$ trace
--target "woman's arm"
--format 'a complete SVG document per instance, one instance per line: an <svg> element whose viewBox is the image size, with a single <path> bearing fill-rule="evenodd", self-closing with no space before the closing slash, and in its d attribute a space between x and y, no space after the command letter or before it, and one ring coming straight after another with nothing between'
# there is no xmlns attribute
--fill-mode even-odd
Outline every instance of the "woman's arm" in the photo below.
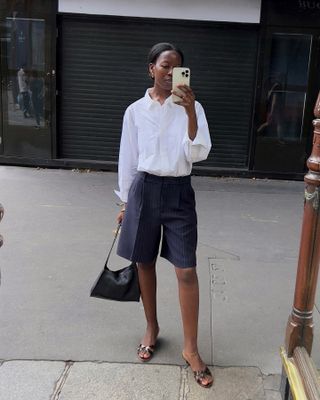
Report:
<svg viewBox="0 0 320 400"><path fill-rule="evenodd" d="M194 140L197 134L198 127L197 118L197 117L194 105L193 104L193 108L189 111L185 110L187 111L188 121L188 133L190 140Z"/></svg>
<svg viewBox="0 0 320 400"><path fill-rule="evenodd" d="M172 92L181 98L181 102L176 103L184 107L188 118L188 130L184 142L184 149L186 158L189 162L193 163L201 161L207 158L211 148L211 140L208 126L205 114L201 104L195 101L195 96L191 88L186 85L179 85L180 92Z"/></svg>
<svg viewBox="0 0 320 400"><path fill-rule="evenodd" d="M177 85L180 91L179 92L173 91L173 95L174 94L181 98L181 100L178 104L184 107L188 118L188 133L190 140L194 140L197 134L198 127L197 118L195 107L195 96L192 90L189 86L185 85Z"/></svg>
<svg viewBox="0 0 320 400"><path fill-rule="evenodd" d="M138 160L138 145L137 130L134 121L134 115L133 111L130 106L126 111L124 116L122 130L120 145L118 168L118 177L119 191L115 191L123 203L127 203L128 194L131 184L137 172Z"/></svg>

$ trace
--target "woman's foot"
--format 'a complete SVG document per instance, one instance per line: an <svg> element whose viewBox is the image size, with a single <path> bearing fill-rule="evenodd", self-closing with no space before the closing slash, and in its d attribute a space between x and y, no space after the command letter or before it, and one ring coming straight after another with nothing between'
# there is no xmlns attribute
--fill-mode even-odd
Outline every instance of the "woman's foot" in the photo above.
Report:
<svg viewBox="0 0 320 400"><path fill-rule="evenodd" d="M155 326L148 326L145 334L140 345L138 347L137 353L140 360L144 362L149 361L152 357L154 352L157 339L159 332L159 326L157 325Z"/></svg>
<svg viewBox="0 0 320 400"><path fill-rule="evenodd" d="M213 382L213 378L211 373L209 369L204 363L197 352L192 353L188 353L184 351L182 353L182 357L191 368L193 372L196 382L201 386L205 388L209 388L212 386Z"/></svg>

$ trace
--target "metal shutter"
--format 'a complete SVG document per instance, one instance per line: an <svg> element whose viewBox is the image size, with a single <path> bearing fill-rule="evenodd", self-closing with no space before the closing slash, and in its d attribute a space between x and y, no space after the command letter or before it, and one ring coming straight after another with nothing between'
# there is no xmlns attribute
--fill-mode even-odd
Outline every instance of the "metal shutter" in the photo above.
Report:
<svg viewBox="0 0 320 400"><path fill-rule="evenodd" d="M257 46L257 26L185 21L115 17L75 17L62 15L60 29L60 72L60 97L58 113L60 137L59 141L60 157L65 158L110 161L117 161L123 112L130 103L144 95L146 88L152 85L147 75L146 59L149 48L154 44L161 41L168 41L178 44L183 50L186 56L185 65L192 69L192 86L200 102L204 106L212 135L213 149L208 159L198 165L209 167L228 167L247 168L249 144Z"/></svg>

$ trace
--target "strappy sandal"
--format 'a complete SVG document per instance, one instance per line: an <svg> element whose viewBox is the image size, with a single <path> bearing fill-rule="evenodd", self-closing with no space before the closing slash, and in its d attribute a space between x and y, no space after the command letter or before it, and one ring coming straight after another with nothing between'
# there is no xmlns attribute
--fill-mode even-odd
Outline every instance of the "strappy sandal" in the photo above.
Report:
<svg viewBox="0 0 320 400"><path fill-rule="evenodd" d="M205 388L210 388L213 384L213 378L211 372L207 366L206 366L204 370L194 371L193 372L195 381L202 387ZM183 353L182 352L182 357L186 363L187 365L191 367L190 364ZM208 378L211 378L212 380L206 384L203 383L204 379L208 380ZM191 356L196 355L198 354L196 353L192 353Z"/></svg>
<svg viewBox="0 0 320 400"><path fill-rule="evenodd" d="M139 357L140 361L145 362L150 361L153 356L154 351L155 349L155 345L146 346L141 344L138 347L137 351L138 359Z"/></svg>

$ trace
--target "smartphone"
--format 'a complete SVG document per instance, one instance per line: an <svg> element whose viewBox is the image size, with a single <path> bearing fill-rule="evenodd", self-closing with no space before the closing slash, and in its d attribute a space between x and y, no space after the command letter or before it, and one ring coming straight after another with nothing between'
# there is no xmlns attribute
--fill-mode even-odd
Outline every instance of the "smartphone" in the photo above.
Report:
<svg viewBox="0 0 320 400"><path fill-rule="evenodd" d="M190 86L190 76L191 72L189 68L185 67L175 67L174 69L173 67L172 78L172 90L174 90L179 93L179 92L183 92L176 87L179 84L184 84ZM173 102L178 102L182 101L182 99L176 95L172 95Z"/></svg>

